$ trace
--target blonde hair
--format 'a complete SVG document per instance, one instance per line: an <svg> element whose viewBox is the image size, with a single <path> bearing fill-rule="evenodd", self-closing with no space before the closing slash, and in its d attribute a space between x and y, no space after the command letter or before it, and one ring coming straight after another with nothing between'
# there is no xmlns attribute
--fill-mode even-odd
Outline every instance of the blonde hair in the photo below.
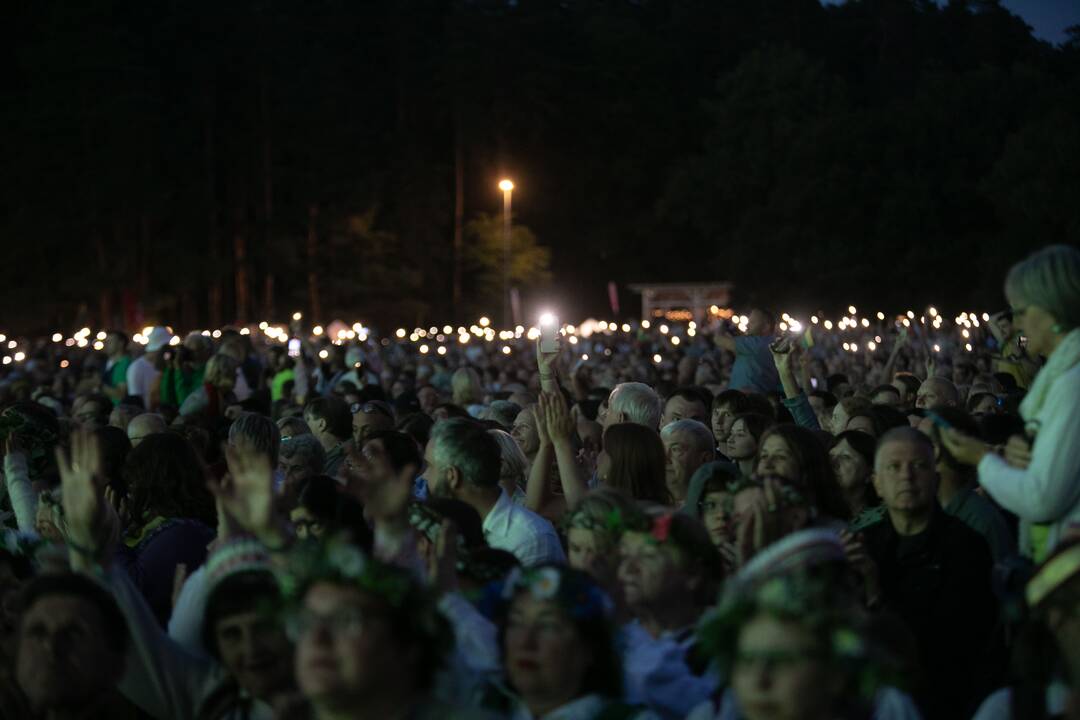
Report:
<svg viewBox="0 0 1080 720"><path fill-rule="evenodd" d="M1052 245L1037 251L1011 267L1007 275L1005 283L1005 292L1009 298L1044 309L1067 331L1080 325L1080 250L1067 245Z"/></svg>
<svg viewBox="0 0 1080 720"><path fill-rule="evenodd" d="M462 367L455 371L451 380L452 394L454 403L463 407L473 404L479 404L482 400L482 390L480 377L475 369L468 367Z"/></svg>
<svg viewBox="0 0 1080 720"><path fill-rule="evenodd" d="M235 359L230 356L219 353L211 357L207 363L204 378L204 382L216 387L224 380L234 381L239 365Z"/></svg>
<svg viewBox="0 0 1080 720"><path fill-rule="evenodd" d="M517 486L524 487L527 474L529 470L529 464L527 458L512 436L503 430L492 429L487 432L495 438L500 450L501 462L500 479L512 479Z"/></svg>

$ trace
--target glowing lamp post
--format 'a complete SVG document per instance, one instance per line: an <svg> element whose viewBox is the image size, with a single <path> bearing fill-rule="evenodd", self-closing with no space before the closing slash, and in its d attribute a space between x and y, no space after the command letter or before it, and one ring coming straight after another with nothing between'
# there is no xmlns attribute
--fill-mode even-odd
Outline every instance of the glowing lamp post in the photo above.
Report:
<svg viewBox="0 0 1080 720"><path fill-rule="evenodd" d="M515 184L509 179L504 179L499 182L498 188L503 191L503 255L503 298L504 302L503 317L503 327L509 327L510 323L510 262L511 214L512 192Z"/></svg>

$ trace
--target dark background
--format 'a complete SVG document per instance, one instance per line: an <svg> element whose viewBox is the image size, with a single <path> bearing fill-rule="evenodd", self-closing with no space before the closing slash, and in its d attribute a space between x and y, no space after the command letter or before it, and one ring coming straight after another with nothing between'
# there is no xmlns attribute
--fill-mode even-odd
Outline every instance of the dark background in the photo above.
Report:
<svg viewBox="0 0 1080 720"><path fill-rule="evenodd" d="M1037 246L1080 239L1080 28L1057 48L1034 37L1023 21L993 1L871 0L823 7L814 0L521 0L517 2L430 0L56 1L9 7L3 30L4 99L0 108L0 298L3 330L40 331L89 323L159 320L185 327L275 317L319 304L318 321L337 316L382 324L443 322L499 313L497 291L468 256L457 303L452 284L455 231L483 213L501 212L500 176L513 177L515 219L550 250L550 279L524 288L527 307L552 302L567 319L608 315L606 282L619 282L625 316L636 313L626 282L728 279L736 284L736 302L762 301L791 310L834 310L850 303L895 311L934 302L945 308L991 310L1001 305L1000 281L1009 264Z"/></svg>

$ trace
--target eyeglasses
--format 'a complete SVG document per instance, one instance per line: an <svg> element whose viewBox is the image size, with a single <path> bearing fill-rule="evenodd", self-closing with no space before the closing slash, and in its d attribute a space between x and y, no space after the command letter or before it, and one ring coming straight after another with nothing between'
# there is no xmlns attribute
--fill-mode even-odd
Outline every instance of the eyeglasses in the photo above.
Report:
<svg viewBox="0 0 1080 720"><path fill-rule="evenodd" d="M365 626L377 613L368 612L356 607L347 607L328 614L317 613L306 609L301 610L290 618L287 623L287 632L294 641L319 629L329 630L332 635L355 638L362 632Z"/></svg>
<svg viewBox="0 0 1080 720"><path fill-rule="evenodd" d="M379 413L392 420L393 416L391 410L383 403L372 401L362 403L354 403L350 408L350 412L354 415L360 412L366 414Z"/></svg>

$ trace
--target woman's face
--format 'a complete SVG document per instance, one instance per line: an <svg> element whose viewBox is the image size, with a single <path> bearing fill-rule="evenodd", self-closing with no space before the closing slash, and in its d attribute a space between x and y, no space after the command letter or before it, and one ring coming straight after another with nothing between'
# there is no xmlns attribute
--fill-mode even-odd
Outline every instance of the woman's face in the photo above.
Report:
<svg viewBox="0 0 1080 720"><path fill-rule="evenodd" d="M840 692L840 681L818 657L819 653L813 635L797 622L785 621L760 613L742 628L739 634L732 677L732 688L746 720L825 720L831 717L834 696Z"/></svg>
<svg viewBox="0 0 1080 720"><path fill-rule="evenodd" d="M764 440L759 450L756 471L760 474L777 476L787 480L798 482L801 478L801 471L798 462L787 441L781 436L774 434Z"/></svg>
<svg viewBox="0 0 1080 720"><path fill-rule="evenodd" d="M1030 356L1042 355L1047 356L1052 352L1055 334L1052 328L1057 322L1047 311L1040 307L1024 302L1020 298L1009 297L1013 310L1013 321L1014 329L1027 339L1027 350Z"/></svg>
<svg viewBox="0 0 1080 720"><path fill-rule="evenodd" d="M726 445L726 455L731 459L737 461L753 458L758 449L757 441L747 428L744 420L735 420L731 428Z"/></svg>
<svg viewBox="0 0 1080 720"><path fill-rule="evenodd" d="M663 605L668 598L691 591L686 573L674 549L657 543L649 533L626 532L620 542L620 560L618 577L626 603L631 608L653 608Z"/></svg>
<svg viewBox="0 0 1080 720"><path fill-rule="evenodd" d="M568 563L571 567L588 573L604 587L609 588L617 582L617 562L614 558L617 550L603 534L593 530L581 528L570 528L567 533Z"/></svg>
<svg viewBox="0 0 1080 720"><path fill-rule="evenodd" d="M710 492L705 495L701 502L701 517L704 524L714 545L719 547L733 541L733 529L731 504L733 499L730 493L724 492Z"/></svg>
<svg viewBox="0 0 1080 720"><path fill-rule="evenodd" d="M526 409L519 413L512 428L511 434L523 452L528 456L535 455L539 448L539 438L536 427L535 417L531 409Z"/></svg>
<svg viewBox="0 0 1080 720"><path fill-rule="evenodd" d="M831 449L829 453L831 464L839 484L845 491L852 491L865 486L869 483L870 467L864 458L852 448L848 441L844 440Z"/></svg>
<svg viewBox="0 0 1080 720"><path fill-rule="evenodd" d="M580 696L585 676L594 661L590 649L582 640L576 627L564 611L553 600L540 600L528 592L521 592L514 600L508 615L504 641L504 659L506 676L528 706L558 707Z"/></svg>
<svg viewBox="0 0 1080 720"><path fill-rule="evenodd" d="M734 409L729 405L720 405L713 410L711 423L714 435L718 443L722 445L728 438L731 432L735 417Z"/></svg>

